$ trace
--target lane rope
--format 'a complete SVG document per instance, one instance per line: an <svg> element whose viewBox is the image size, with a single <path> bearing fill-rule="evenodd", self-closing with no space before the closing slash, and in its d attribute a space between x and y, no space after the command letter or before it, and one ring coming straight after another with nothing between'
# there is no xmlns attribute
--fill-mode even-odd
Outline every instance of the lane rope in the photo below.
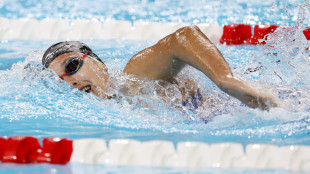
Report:
<svg viewBox="0 0 310 174"><path fill-rule="evenodd" d="M270 169L274 169L281 168L294 171L310 171L310 146L297 145L283 146L279 146L268 144L248 144L244 148L242 144L234 143L222 143L210 144L199 142L178 142L175 148L174 142L158 140L143 142L131 139L118 139L107 141L97 138L92 138L72 140L65 138L60 138L56 137L50 138L44 138L41 146L37 138L29 136L14 136L6 139L0 137L0 158L3 163L41 163L64 164L71 162L75 162L93 164L102 164L108 166L138 166L161 167L180 167L196 169L209 167L226 169L239 168Z"/></svg>
<svg viewBox="0 0 310 174"><path fill-rule="evenodd" d="M31 18L9 19L0 17L0 40L10 40L14 39L31 40L72 40L95 39L118 39L143 41L144 40L158 40L182 27L190 25L189 23L164 23L137 21L133 23L127 21L108 21L102 22L95 19L90 20L82 19L74 20L70 22L64 19L52 19L48 18L41 20ZM264 44L264 42L260 40L265 38L266 35L275 31L280 26L272 25L255 25L253 35L252 32L252 26L244 24L232 24L221 26L217 24L198 23L197 25L208 37L212 41L216 43L226 43L227 45L250 44ZM310 27L302 31L307 40L310 40Z"/></svg>

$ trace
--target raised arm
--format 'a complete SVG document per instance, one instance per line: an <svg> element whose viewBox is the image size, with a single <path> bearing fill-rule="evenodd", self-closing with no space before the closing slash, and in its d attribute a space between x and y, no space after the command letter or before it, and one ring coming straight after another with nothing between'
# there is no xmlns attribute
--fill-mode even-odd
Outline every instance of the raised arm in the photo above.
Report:
<svg viewBox="0 0 310 174"><path fill-rule="evenodd" d="M186 64L190 65L204 73L209 78L222 90L232 96L240 100L249 106L254 108L269 109L270 106L277 106L270 97L255 90L242 81L234 77L228 64L220 52L212 42L202 33L198 27L194 26L182 28L160 40L159 42L152 46L141 51L134 56L132 58L125 67L124 72L140 76L144 76L154 80L167 80L169 81L179 73Z"/></svg>

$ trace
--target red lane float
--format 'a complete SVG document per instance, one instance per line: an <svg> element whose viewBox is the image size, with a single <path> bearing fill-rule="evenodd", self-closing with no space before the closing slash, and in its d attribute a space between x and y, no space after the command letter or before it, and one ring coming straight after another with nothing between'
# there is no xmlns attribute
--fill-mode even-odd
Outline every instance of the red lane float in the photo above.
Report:
<svg viewBox="0 0 310 174"><path fill-rule="evenodd" d="M259 39L264 39L264 37L267 41L268 37L265 38L266 35L274 32L278 27L279 26L273 25L256 25L254 28L254 34L251 38L249 42L251 44L266 44L266 42L264 41L259 41Z"/></svg>
<svg viewBox="0 0 310 174"><path fill-rule="evenodd" d="M306 28L308 29L303 30L303 32L307 40L310 40L310 28Z"/></svg>
<svg viewBox="0 0 310 174"><path fill-rule="evenodd" d="M23 163L41 163L43 162L57 164L67 164L70 160L73 149L72 140L64 138L43 138L43 146L41 147L37 138L26 136L15 136L13 137L9 137L8 139L0 138L0 159L2 162Z"/></svg>
<svg viewBox="0 0 310 174"><path fill-rule="evenodd" d="M6 147L6 139L5 139L1 137L0 138L0 159L1 161Z"/></svg>
<svg viewBox="0 0 310 174"><path fill-rule="evenodd" d="M222 44L225 43L228 45L233 45L244 44L246 40L249 40L252 35L252 30L250 25L240 24L231 24L229 25L224 25L223 30L223 34L220 40L221 45Z"/></svg>
<svg viewBox="0 0 310 174"><path fill-rule="evenodd" d="M267 43L265 41L261 41L259 40L263 39L267 40L269 38L265 36L267 35L274 32L279 26L275 25L255 25L254 28L254 35L252 35L252 29L250 25L240 24L231 24L227 25L224 25L223 30L223 34L220 40L221 45L222 44L226 43L228 45L252 44L256 45L259 44L263 45ZM310 28L306 28L308 29L303 30L303 32L307 40L310 40Z"/></svg>
<svg viewBox="0 0 310 174"><path fill-rule="evenodd" d="M34 162L32 157L31 159L32 154L37 153L37 151L40 147L40 145L37 139L32 137L22 136L16 136L12 137L9 137L6 141L6 145L2 158L2 162L6 162L23 163L29 163Z"/></svg>
<svg viewBox="0 0 310 174"><path fill-rule="evenodd" d="M223 34L220 40L220 43L225 43L228 45L250 44L265 44L265 42L259 42L259 39L264 39L266 35L275 31L278 27L279 26L273 25L256 25L254 28L254 35L252 35L252 29L250 25L240 24L232 24L228 25L223 26Z"/></svg>
<svg viewBox="0 0 310 174"><path fill-rule="evenodd" d="M38 162L44 162L56 164L65 164L69 162L73 149L72 144L72 140L64 139L66 138L44 138L43 141L43 147L42 151L37 158Z"/></svg>

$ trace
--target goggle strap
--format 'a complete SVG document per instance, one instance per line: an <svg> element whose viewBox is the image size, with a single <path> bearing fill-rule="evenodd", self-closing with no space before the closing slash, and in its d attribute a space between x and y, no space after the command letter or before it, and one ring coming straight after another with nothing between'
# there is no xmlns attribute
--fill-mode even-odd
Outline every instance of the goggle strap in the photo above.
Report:
<svg viewBox="0 0 310 174"><path fill-rule="evenodd" d="M81 59L85 59L88 54L89 53L85 53L81 58Z"/></svg>
<svg viewBox="0 0 310 174"><path fill-rule="evenodd" d="M63 80L65 78L62 78L68 74L65 73L63 74L59 77Z"/></svg>

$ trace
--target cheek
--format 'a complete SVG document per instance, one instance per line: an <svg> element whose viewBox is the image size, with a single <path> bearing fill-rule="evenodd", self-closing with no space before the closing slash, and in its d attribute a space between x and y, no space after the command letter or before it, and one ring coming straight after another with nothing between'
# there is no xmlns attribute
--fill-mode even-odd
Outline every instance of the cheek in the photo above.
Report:
<svg viewBox="0 0 310 174"><path fill-rule="evenodd" d="M96 69L92 69L89 74L90 75L92 76L93 80L97 81L99 83L106 83L107 81L107 75L104 70L103 70L99 68L94 68Z"/></svg>
<svg viewBox="0 0 310 174"><path fill-rule="evenodd" d="M107 74L106 67L101 64L102 63L98 64L98 62L92 62L94 61L90 62L87 64L87 68L88 68L90 73L92 74L100 77Z"/></svg>
<svg viewBox="0 0 310 174"><path fill-rule="evenodd" d="M87 74L89 74L87 70L83 68L80 68L82 69L78 69L80 70L75 74L71 76L75 76L76 78L83 79L88 78L89 75Z"/></svg>
<svg viewBox="0 0 310 174"><path fill-rule="evenodd" d="M84 65L83 66L80 70L82 71L79 74L81 78L95 82L101 82L102 84L102 79L105 79L105 74L103 69L95 65L92 66L88 63Z"/></svg>

